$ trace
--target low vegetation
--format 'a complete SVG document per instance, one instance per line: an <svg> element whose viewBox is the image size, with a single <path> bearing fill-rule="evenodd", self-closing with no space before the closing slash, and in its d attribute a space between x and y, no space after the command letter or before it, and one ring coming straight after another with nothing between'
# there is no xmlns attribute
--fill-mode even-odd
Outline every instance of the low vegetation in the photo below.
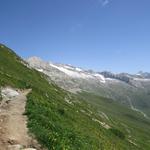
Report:
<svg viewBox="0 0 150 150"><path fill-rule="evenodd" d="M115 135L121 139L123 139L124 141L125 137L124 133L119 130L114 128L110 128L109 130Z"/></svg>
<svg viewBox="0 0 150 150"><path fill-rule="evenodd" d="M148 124L141 121L142 116L135 112L113 102L109 99L106 99L101 97L97 97L89 93L81 93L77 95L74 95L65 91L54 84L47 81L45 75L27 67L27 64L12 51L8 48L0 44L0 86L11 86L15 88L25 89L29 88L33 90L27 97L27 102L25 115L27 115L28 119L28 127L31 133L35 135L37 139L42 145L50 150L108 150L114 149L121 150L149 150L150 146L148 142L150 135L147 131L150 131L150 128ZM92 118L96 118L96 119L106 123L112 128L106 129L97 122L93 121ZM134 115L140 119L136 121L129 118L125 113L125 112ZM129 136L134 139L136 139L137 146L130 142L129 142L128 138ZM99 110L103 112L108 116L109 120L99 115ZM65 101L66 98L73 103L70 104Z"/></svg>

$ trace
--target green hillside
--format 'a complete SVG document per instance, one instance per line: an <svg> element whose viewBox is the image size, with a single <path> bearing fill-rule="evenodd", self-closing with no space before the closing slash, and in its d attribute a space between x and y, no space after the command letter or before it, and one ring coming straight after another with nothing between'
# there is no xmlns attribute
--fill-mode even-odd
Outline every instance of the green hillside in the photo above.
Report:
<svg viewBox="0 0 150 150"><path fill-rule="evenodd" d="M28 119L28 127L31 133L33 133L37 139L42 145L50 150L119 150L150 150L150 121L146 119L140 114L114 102L110 99L108 99L90 94L91 93L79 93L78 95L74 95L70 93L65 91L57 86L53 83L49 83L46 79L47 77L43 74L33 69L30 69L26 63L11 50L4 45L0 45L0 86L10 86L15 88L26 89L30 88L32 91L27 97L27 102L25 115L27 115Z"/></svg>

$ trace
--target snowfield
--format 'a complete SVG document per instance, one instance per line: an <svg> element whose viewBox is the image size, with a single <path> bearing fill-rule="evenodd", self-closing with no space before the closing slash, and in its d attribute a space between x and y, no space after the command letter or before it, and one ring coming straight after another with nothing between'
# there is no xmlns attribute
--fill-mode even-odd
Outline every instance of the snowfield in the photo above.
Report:
<svg viewBox="0 0 150 150"><path fill-rule="evenodd" d="M106 82L104 76L96 73L97 74L90 74L86 72L85 73L82 69L78 68L75 68L75 69L68 66L63 66L65 67L61 66L58 66L51 63L49 65L54 68L55 68L69 76L73 78L77 78L88 79L98 79L101 83L105 83Z"/></svg>

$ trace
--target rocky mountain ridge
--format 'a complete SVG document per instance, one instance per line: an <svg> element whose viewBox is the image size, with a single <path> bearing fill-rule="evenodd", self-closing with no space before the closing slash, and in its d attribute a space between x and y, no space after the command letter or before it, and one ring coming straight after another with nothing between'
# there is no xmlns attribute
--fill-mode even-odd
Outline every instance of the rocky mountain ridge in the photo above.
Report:
<svg viewBox="0 0 150 150"><path fill-rule="evenodd" d="M36 69L41 72L45 72L48 71L53 68L54 70L58 70L73 78L93 78L101 80L99 81L105 83L107 79L114 79L128 83L130 83L130 81L134 80L149 81L150 79L150 73L141 71L136 74L122 73L116 74L108 71L96 72L92 70L88 70L82 69L81 68L66 64L55 63L43 61L41 58L35 56L27 59L26 60L30 65L30 66L35 68Z"/></svg>
<svg viewBox="0 0 150 150"><path fill-rule="evenodd" d="M114 99L114 100L119 102L124 105L129 106L131 109L144 113L144 116L150 115L150 113L147 109L150 105L149 98L150 100L150 82L149 73L146 73L140 72L137 74L132 74L124 73L116 74L109 72L106 71L102 72L97 72L90 70L85 70L81 68L72 66L70 65L54 63L50 62L46 62L41 59L37 57L32 57L26 60L30 67L35 69L49 76L49 81L53 81L59 86L66 90L76 93L85 91L88 92L105 97Z"/></svg>

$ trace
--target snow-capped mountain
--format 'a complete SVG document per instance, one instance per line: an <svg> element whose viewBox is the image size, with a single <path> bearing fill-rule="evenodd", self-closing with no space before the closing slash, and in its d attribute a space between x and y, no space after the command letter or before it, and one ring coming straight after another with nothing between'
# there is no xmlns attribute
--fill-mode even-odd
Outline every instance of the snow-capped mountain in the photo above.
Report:
<svg viewBox="0 0 150 150"><path fill-rule="evenodd" d="M143 82L146 81L150 81L150 73L146 73L140 72L139 73L134 75L132 74L125 73L115 74L107 71L99 72L95 72L91 70L85 70L81 68L72 66L73 65L61 64L49 62L46 62L41 59L42 58L35 57L31 57L26 60L29 64L29 65L37 70L46 74L51 77L52 75L51 73L56 71L63 75L67 77L67 76L71 78L77 79L92 80L99 81L100 83L104 83L104 84L111 81L114 82L116 82L116 79L118 82L122 82L121 81L132 85L134 86L133 81L139 81ZM56 76L58 75L56 74L55 74Z"/></svg>
<svg viewBox="0 0 150 150"><path fill-rule="evenodd" d="M58 70L59 71L68 76L72 78L87 79L87 80L90 79L94 79L99 80L99 82L105 83L105 79L103 75L99 73L93 72L92 73L87 71L80 68L69 65L59 64L48 62L50 63L42 61L40 58L36 57L32 57L28 59L27 58L27 62L38 71L46 73L47 75L51 75L46 72L51 70L50 69Z"/></svg>
<svg viewBox="0 0 150 150"><path fill-rule="evenodd" d="M26 60L29 63L30 67L31 67L45 74L49 77L48 80L50 81L54 81L56 84L64 89L74 93L81 92L91 92L97 95L103 96L109 98L114 99L114 100L126 105L137 111L141 111L145 113L150 113L147 109L150 104L150 80L149 73L138 72L140 73L134 75L126 73L115 74L110 72L105 71L101 72L97 72L90 70L85 70L79 67L75 67L71 65L61 64L49 62L46 62L37 57L32 57Z"/></svg>

